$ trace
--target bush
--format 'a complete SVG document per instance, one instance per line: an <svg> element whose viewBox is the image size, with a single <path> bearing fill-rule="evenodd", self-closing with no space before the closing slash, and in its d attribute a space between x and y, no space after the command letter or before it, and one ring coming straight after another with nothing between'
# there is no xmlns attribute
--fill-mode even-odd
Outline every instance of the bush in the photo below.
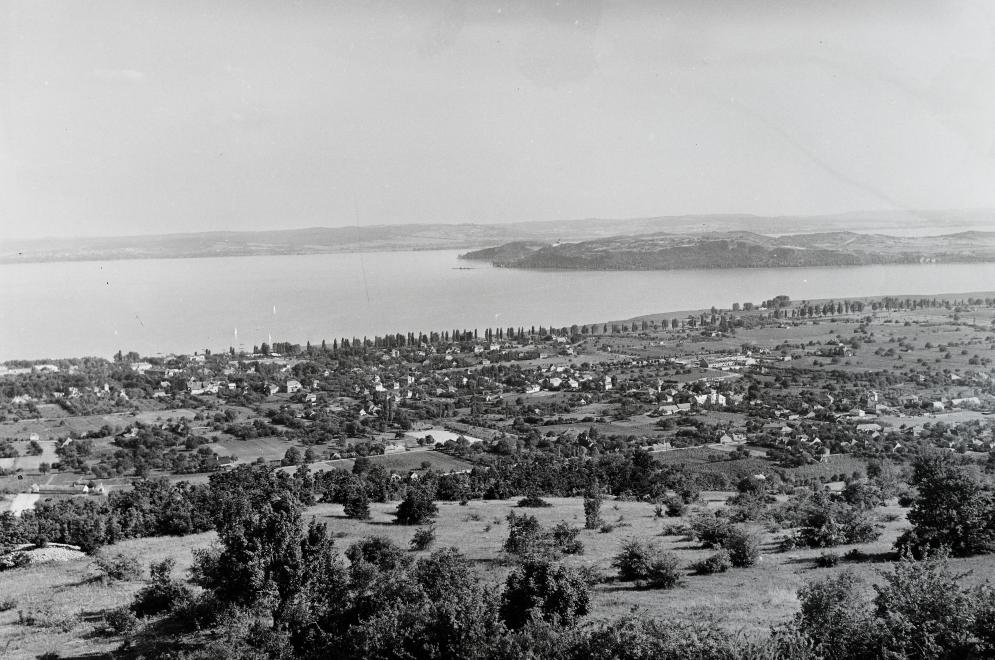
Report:
<svg viewBox="0 0 995 660"><path fill-rule="evenodd" d="M523 508L543 508L550 507L553 505L540 497L535 495L530 495L518 501L517 506Z"/></svg>
<svg viewBox="0 0 995 660"><path fill-rule="evenodd" d="M71 631L81 622L81 612L67 612L57 607L55 603L45 603L38 606L18 611L18 624L25 626L43 628L54 628L66 633Z"/></svg>
<svg viewBox="0 0 995 660"><path fill-rule="evenodd" d="M816 566L823 568L829 568L837 566L841 560L841 556L836 553L830 552L823 552L816 560Z"/></svg>
<svg viewBox="0 0 995 660"><path fill-rule="evenodd" d="M545 551L545 544L544 531L536 518L530 515L517 515L512 511L507 517L509 529L509 534L503 547L506 552L521 556Z"/></svg>
<svg viewBox="0 0 995 660"><path fill-rule="evenodd" d="M845 570L834 575L809 583L799 590L800 611L795 617L794 625L810 642L821 657L834 660L879 657L871 652L875 639L874 623L866 603L862 597L859 578Z"/></svg>
<svg viewBox="0 0 995 660"><path fill-rule="evenodd" d="M665 498L663 503L665 507L667 516L672 517L679 517L685 514L688 507L684 500L677 496L669 496Z"/></svg>
<svg viewBox="0 0 995 660"><path fill-rule="evenodd" d="M150 564L151 582L137 593L131 605L131 610L135 615L144 617L172 611L189 603L193 598L193 592L182 583L172 578L172 572L175 566L175 560L168 558L161 562Z"/></svg>
<svg viewBox="0 0 995 660"><path fill-rule="evenodd" d="M853 543L866 543L877 539L880 535L880 531L866 512L843 501L837 500L825 493L819 492L802 502L795 516L799 528L793 540L793 544L805 547L824 548Z"/></svg>
<svg viewBox="0 0 995 660"><path fill-rule="evenodd" d="M104 614L104 621L109 632L113 634L122 635L132 632L137 627L138 621L134 612L127 606L121 606L110 610Z"/></svg>
<svg viewBox="0 0 995 660"><path fill-rule="evenodd" d="M722 544L724 549L728 551L732 565L740 568L753 566L760 558L760 548L759 539L756 535L739 528L732 528L727 535Z"/></svg>
<svg viewBox="0 0 995 660"><path fill-rule="evenodd" d="M732 526L730 522L713 514L704 514L695 516L690 522L692 536L696 539L706 548L718 547L723 545L726 538L732 530Z"/></svg>
<svg viewBox="0 0 995 660"><path fill-rule="evenodd" d="M600 512L602 501L601 495L595 491L584 497L585 529L596 529L601 525Z"/></svg>
<svg viewBox="0 0 995 660"><path fill-rule="evenodd" d="M728 551L721 549L719 551L702 560L692 565L693 570L698 574L703 575L707 575L725 572L732 567L730 555Z"/></svg>
<svg viewBox="0 0 995 660"><path fill-rule="evenodd" d="M138 559L133 556L119 552L112 555L101 553L95 557L95 562L102 578L107 582L123 580L139 580L143 574Z"/></svg>
<svg viewBox="0 0 995 660"><path fill-rule="evenodd" d="M618 571L620 580L638 582L645 586L660 588L669 588L677 585L680 581L681 575L678 567L679 561L674 554L661 551L657 546L634 539L629 539L623 542L620 552L613 559L612 564Z"/></svg>
<svg viewBox="0 0 995 660"><path fill-rule="evenodd" d="M693 536L693 530L687 525L679 523L665 525L660 532L660 536Z"/></svg>
<svg viewBox="0 0 995 660"><path fill-rule="evenodd" d="M0 556L0 571L23 567L29 565L31 561L30 557L25 552L11 552Z"/></svg>
<svg viewBox="0 0 995 660"><path fill-rule="evenodd" d="M382 571L389 571L408 564L408 560L402 550L388 538L380 536L369 536L350 545L344 553L353 566L363 563L370 564Z"/></svg>
<svg viewBox="0 0 995 660"><path fill-rule="evenodd" d="M9 599L4 600L0 600L0 612L8 611L14 609L17 605L16 601Z"/></svg>
<svg viewBox="0 0 995 660"><path fill-rule="evenodd" d="M428 549L434 542L436 538L435 527L428 527L426 528L420 528L416 530L410 542L411 549L415 551L420 551Z"/></svg>
<svg viewBox="0 0 995 660"><path fill-rule="evenodd" d="M502 598L500 613L506 625L513 629L521 628L536 614L546 621L559 626L570 626L580 617L588 613L590 602L588 582L579 570L559 565L555 565L548 560L532 558L527 560L508 576Z"/></svg>
<svg viewBox="0 0 995 660"><path fill-rule="evenodd" d="M584 554L584 546L582 541L578 538L581 530L566 523L568 522L562 521L554 526L551 534L554 547L564 554L580 555Z"/></svg>
<svg viewBox="0 0 995 660"><path fill-rule="evenodd" d="M683 573L680 568L680 560L674 553L662 552L650 561L647 574L643 581L644 586L648 588L669 589L675 587L681 583L683 577Z"/></svg>
<svg viewBox="0 0 995 660"><path fill-rule="evenodd" d="M874 585L876 596L868 603L858 579L848 570L811 583L799 591L801 610L795 620L796 629L805 636L818 656L830 660L856 658L899 658L915 660L992 657L995 650L992 617L995 607L995 592L988 588L961 587L962 576L953 571L944 553L918 562L907 554L888 572L881 572L884 583Z"/></svg>
<svg viewBox="0 0 995 660"><path fill-rule="evenodd" d="M906 555L888 572L883 572L884 583L875 585L874 609L884 627L884 647L886 657L919 658L951 658L990 657L995 649L991 645L991 620L986 617L992 613L992 591L965 589L960 584L963 576L952 569L945 550L918 562Z"/></svg>
<svg viewBox="0 0 995 660"><path fill-rule="evenodd" d="M703 660L741 658L790 658L794 660L808 660L811 656L771 649L772 644L752 643L745 642L723 628L720 622L706 617L698 617L688 622L671 619L653 619L644 617L628 616L601 625L579 642L577 650L571 657L637 660ZM556 654L551 654L547 657L561 657Z"/></svg>

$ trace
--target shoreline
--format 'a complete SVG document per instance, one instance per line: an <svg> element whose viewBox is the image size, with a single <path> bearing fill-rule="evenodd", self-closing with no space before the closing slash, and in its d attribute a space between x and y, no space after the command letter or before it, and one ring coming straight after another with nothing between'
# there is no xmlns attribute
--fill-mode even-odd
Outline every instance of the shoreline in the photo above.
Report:
<svg viewBox="0 0 995 660"><path fill-rule="evenodd" d="M803 301L814 304L824 304L830 302L860 301L867 303L888 299L901 300L942 300L972 298L995 298L995 290L982 290L978 291L917 294L901 294L862 296L846 296L827 298L801 298L791 299L791 304ZM558 327L583 326L596 326L606 324L658 321L663 319L679 318L711 312L711 308L702 308L669 311L665 310L618 319L591 321ZM112 359L113 355L84 355L53 357L11 358L0 360L0 365L7 365L11 363L42 363L63 360L75 360L89 358ZM140 354L143 358L147 357L158 358L171 356L194 355L201 354L202 348L189 353L177 352ZM752 310L739 310L734 312L728 307L716 308L718 312L736 315L757 315L762 312L759 307ZM829 318L863 316L877 312L877 311L854 312ZM276 338L274 343L298 343L292 338ZM440 328L414 331L426 334L444 331ZM462 329L481 332L487 329L478 327L474 329ZM228 349L210 349L213 353ZM771 293L771 298L781 294ZM392 335L398 333L386 333Z"/></svg>

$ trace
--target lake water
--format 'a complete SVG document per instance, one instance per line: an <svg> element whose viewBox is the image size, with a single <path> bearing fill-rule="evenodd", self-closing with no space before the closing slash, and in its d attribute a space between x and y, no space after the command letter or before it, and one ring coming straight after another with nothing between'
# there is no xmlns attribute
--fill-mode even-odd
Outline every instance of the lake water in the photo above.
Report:
<svg viewBox="0 0 995 660"><path fill-rule="evenodd" d="M995 289L995 264L957 264L808 268L614 272L530 271L494 268L482 263L458 261L456 251L329 254L325 255L49 263L0 265L0 359L35 359L95 355L109 357L119 349L149 354L251 346L269 340L319 343L324 339L400 332L602 322L655 313L761 301L782 293L796 299L897 294L963 293Z"/></svg>

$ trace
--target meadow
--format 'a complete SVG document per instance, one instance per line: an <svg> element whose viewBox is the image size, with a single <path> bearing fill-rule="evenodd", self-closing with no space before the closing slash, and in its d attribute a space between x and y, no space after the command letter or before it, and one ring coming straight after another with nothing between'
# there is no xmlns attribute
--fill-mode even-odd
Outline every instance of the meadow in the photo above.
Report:
<svg viewBox="0 0 995 660"><path fill-rule="evenodd" d="M797 592L806 582L842 570L851 570L863 579L868 595L879 572L893 562L892 543L906 526L905 510L893 503L876 511L882 527L882 537L871 543L833 548L840 556L855 548L862 552L863 561L843 561L834 568L818 568L815 561L824 551L817 549L778 550L785 532L751 526L762 538L762 555L757 565L708 576L693 574L689 565L713 553L672 530L697 512L721 508L731 492L704 491L700 500L682 517L659 517L649 502L605 499L600 514L611 527L610 531L582 529L583 554L563 557L566 564L591 569L603 578L592 589L592 609L588 620L609 619L635 614L661 620L714 620L716 625L744 635L761 634L794 615L798 607ZM63 563L39 564L4 572L0 629L5 658L33 658L56 651L63 657L97 657L118 647L122 638L105 632L104 615L115 607L128 604L143 582L134 580L103 583L92 558L86 557ZM413 558L439 547L456 547L472 561L484 578L498 589L518 560L501 549L508 534L507 515L512 512L534 515L547 528L561 521L583 528L583 501L579 498L547 498L548 508L520 508L517 500L455 502L438 502L435 545L421 552L408 551ZM682 584L671 590L640 589L614 580L611 562L624 540L631 538L649 541L677 554L685 568ZM321 503L308 509L304 517L325 523L340 553L354 542L371 535L384 536L406 550L416 528L393 524L396 503L372 503L370 520L347 519L341 505ZM158 537L126 541L103 549L104 554L124 553L136 557L147 571L148 564L170 556L177 561L177 575L184 575L192 562L194 549L209 547L215 540L214 532L182 537ZM956 571L965 573L965 583L984 583L995 568L995 556L953 560Z"/></svg>

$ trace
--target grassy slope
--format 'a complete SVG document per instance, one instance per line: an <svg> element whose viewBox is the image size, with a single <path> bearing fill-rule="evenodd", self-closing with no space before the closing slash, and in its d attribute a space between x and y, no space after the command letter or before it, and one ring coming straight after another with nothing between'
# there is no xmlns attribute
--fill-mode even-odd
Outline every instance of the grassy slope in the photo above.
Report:
<svg viewBox="0 0 995 660"><path fill-rule="evenodd" d="M120 646L122 639L102 634L104 612L129 602L143 583L139 581L123 581L105 585L97 579L97 571L91 558L84 558L76 561L36 565L0 573L0 601L8 601L13 607L0 613L0 657L11 660L34 658L46 653L57 653L62 657L107 653ZM214 532L179 538L171 537L131 540L108 548L107 552L124 552L138 557L146 569L149 563L171 557L176 558L178 573L182 574L192 564L192 550L199 547L207 547L214 538ZM39 620L37 625L22 625L19 620L22 614Z"/></svg>
<svg viewBox="0 0 995 660"><path fill-rule="evenodd" d="M671 591L638 590L621 583L600 584L593 589L591 619L610 618L636 613L661 619L714 616L728 629L751 634L765 632L770 626L790 618L797 609L796 591L807 581L849 567L871 583L885 563L845 564L833 569L816 569L813 562L821 550L800 550L787 553L774 552L780 534L764 534L765 552L759 566L712 576L687 575L683 586ZM120 640L93 634L101 627L100 612L128 602L141 584L129 582L106 586L88 580L96 573L89 559L75 562L25 568L3 573L4 599L15 601L14 609L0 614L0 637L7 644L5 657L28 658L50 651L74 654L107 652ZM519 510L515 501L475 501L463 506L453 503L439 503L436 546L455 546L475 562L486 580L499 586L514 564L500 551L507 534L506 515L512 510L536 515L546 527L562 520L581 527L583 523L582 500L574 498L549 498L552 508ZM585 530L580 534L586 548L585 555L565 558L568 564L593 567L611 576L610 560L623 540L630 537L652 540L677 553L686 565L711 553L676 536L660 536L663 528L680 520L655 518L652 507L647 503L606 501L601 512L605 521L623 524L610 533ZM395 503L373 504L371 521L345 519L340 505L322 504L310 509L309 514L327 523L340 551L361 537L373 534L386 536L406 548L415 528L392 525ZM144 564L170 555L177 559L180 572L190 566L193 548L210 546L213 533L181 538L156 538L123 542L110 550L136 554ZM859 547L867 553L886 553L905 524L903 510L891 506L882 512L896 515L879 541ZM954 561L958 571L972 571L964 580L979 584L995 567L995 556ZM47 613L48 625L30 627L17 624L19 610ZM709 508L716 508L728 493L705 493ZM82 612L83 619L63 624ZM842 555L848 546L834 549Z"/></svg>

